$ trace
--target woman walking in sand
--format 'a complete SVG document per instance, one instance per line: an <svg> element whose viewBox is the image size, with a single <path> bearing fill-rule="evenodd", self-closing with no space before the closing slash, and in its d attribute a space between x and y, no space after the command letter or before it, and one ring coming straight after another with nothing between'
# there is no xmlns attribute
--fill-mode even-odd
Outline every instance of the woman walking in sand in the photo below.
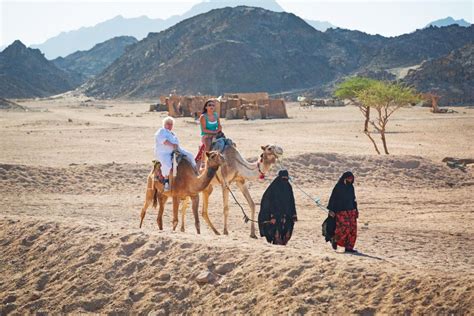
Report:
<svg viewBox="0 0 474 316"><path fill-rule="evenodd" d="M216 106L215 100L211 99L205 102L202 113L199 119L200 123L202 145L201 146L198 155L196 159L199 165L200 165L204 157L205 153L211 151L211 146L213 139L218 133L222 131L222 128L218 114L215 110Z"/></svg>
<svg viewBox="0 0 474 316"><path fill-rule="evenodd" d="M280 170L277 176L263 194L261 204L258 220L260 235L265 237L269 243L280 245L286 245L292 236L294 225L297 220L297 216L294 196L291 184L289 182L289 175L287 170Z"/></svg>
<svg viewBox="0 0 474 316"><path fill-rule="evenodd" d="M333 189L327 208L330 210L329 215L335 219L336 224L334 234L331 240L332 246L336 251L338 245L339 246L344 247L346 252L352 253L357 251L354 248L357 235L357 225L358 211L353 182L354 184L354 175L349 171L343 174Z"/></svg>

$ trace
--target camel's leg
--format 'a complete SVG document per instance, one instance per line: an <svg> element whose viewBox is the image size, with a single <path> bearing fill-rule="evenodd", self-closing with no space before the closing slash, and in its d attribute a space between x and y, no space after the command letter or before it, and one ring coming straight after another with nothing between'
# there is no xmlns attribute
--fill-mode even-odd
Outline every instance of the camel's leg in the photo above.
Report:
<svg viewBox="0 0 474 316"><path fill-rule="evenodd" d="M192 204L192 208L195 221L195 225L197 233L198 234L200 234L200 223L198 210L199 206L199 195L194 195L196 196L191 197Z"/></svg>
<svg viewBox="0 0 474 316"><path fill-rule="evenodd" d="M178 215L179 205L180 199L177 197L173 196L172 200L173 202L173 222L172 220L173 227L173 231L175 231L178 224Z"/></svg>
<svg viewBox="0 0 474 316"><path fill-rule="evenodd" d="M212 185L210 185L203 191L202 192L203 200L203 204L202 215L204 219L207 224L216 235L220 235L220 234L211 222L209 217L208 214L208 207L209 197L212 193L213 189Z"/></svg>
<svg viewBox="0 0 474 316"><path fill-rule="evenodd" d="M143 223L144 218L146 214L146 212L148 208L153 202L153 189L148 189L146 195L144 204L141 211L141 216L140 223L139 227L141 228ZM151 192L151 194L148 193Z"/></svg>
<svg viewBox="0 0 474 316"><path fill-rule="evenodd" d="M181 212L182 220L181 228L181 232L185 232L185 220L187 207L189 203L188 200L188 198L184 198L186 199L182 200Z"/></svg>
<svg viewBox="0 0 474 316"><path fill-rule="evenodd" d="M222 188L223 200L223 204L224 210L223 208L224 218L224 229L223 233L226 235L228 235L228 225L229 205L229 189L227 189L223 184Z"/></svg>
<svg viewBox="0 0 474 316"><path fill-rule="evenodd" d="M145 196L145 201L141 211L141 215L140 223L139 227L141 228L143 223L144 218L146 214L146 212L148 208L153 202L153 197L154 191L152 179L148 178L147 179L147 190Z"/></svg>
<svg viewBox="0 0 474 316"><path fill-rule="evenodd" d="M237 185L243 194L246 199L251 210L251 230L250 237L253 238L257 238L256 234L255 233L255 224L254 220L255 216L255 204L252 199L249 192L247 187L244 182L236 182Z"/></svg>
<svg viewBox="0 0 474 316"><path fill-rule="evenodd" d="M164 208L168 197L164 195L160 195L158 198L159 204L159 210L157 218L157 223L159 227L160 230L163 230L163 218Z"/></svg>

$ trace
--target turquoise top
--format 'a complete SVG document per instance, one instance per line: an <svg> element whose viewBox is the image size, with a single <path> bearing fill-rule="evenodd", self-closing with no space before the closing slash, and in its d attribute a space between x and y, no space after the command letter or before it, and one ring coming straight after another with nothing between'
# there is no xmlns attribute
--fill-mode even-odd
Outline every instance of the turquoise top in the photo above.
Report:
<svg viewBox="0 0 474 316"><path fill-rule="evenodd" d="M218 117L217 112L214 112L214 117L217 119L214 121L209 121L209 119L207 113L205 113L203 114L205 118L206 124L205 126L207 130L216 131L217 131L218 127ZM207 135L206 134L203 130L201 125L201 136Z"/></svg>

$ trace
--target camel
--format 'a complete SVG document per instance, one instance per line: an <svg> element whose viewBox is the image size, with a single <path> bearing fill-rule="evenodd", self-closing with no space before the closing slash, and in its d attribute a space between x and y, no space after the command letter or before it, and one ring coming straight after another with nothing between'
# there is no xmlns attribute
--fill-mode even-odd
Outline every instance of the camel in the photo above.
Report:
<svg viewBox="0 0 474 316"><path fill-rule="evenodd" d="M222 189L224 206L224 228L223 233L228 236L228 217L229 207L228 203L229 197L228 185L235 182L241 192L244 196L251 210L251 230L250 237L257 238L255 231L255 205L246 185L246 181L251 180L255 180L265 175L283 152L283 148L273 145L260 146L263 152L258 161L254 163L250 163L244 159L234 145L225 148L222 153L225 159L226 163L221 166L216 176L212 180L208 187L203 192L203 204L202 215L205 221L216 235L220 234L209 219L208 212L208 205L209 197L213 191L213 185L220 185ZM185 217L186 208L182 208L182 217Z"/></svg>
<svg viewBox="0 0 474 316"><path fill-rule="evenodd" d="M209 184L214 177L218 168L224 163L224 157L218 152L213 151L206 153L207 163L205 169L198 175L197 171L192 166L185 158L178 165L176 177L170 176L171 190L164 192L164 185L158 181L154 181L154 168L147 177L147 188L145 202L141 212L140 229L142 226L147 209L151 203L155 209L159 201L159 211L157 219L157 223L160 230L163 230L163 223L162 218L165 204L168 198L172 196L173 202L173 230L176 229L178 222L178 210L180 200L186 200L187 197L191 197L193 214L195 219L195 225L197 233L200 234L200 225L198 212L199 202L199 193L208 187ZM184 215L181 230L184 231ZM187 207L187 200L183 207Z"/></svg>

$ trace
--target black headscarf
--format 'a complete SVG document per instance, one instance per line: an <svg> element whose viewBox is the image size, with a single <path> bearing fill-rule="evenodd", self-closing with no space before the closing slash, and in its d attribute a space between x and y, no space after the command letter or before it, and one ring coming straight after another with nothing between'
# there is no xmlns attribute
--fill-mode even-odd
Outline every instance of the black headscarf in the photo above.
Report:
<svg viewBox="0 0 474 316"><path fill-rule="evenodd" d="M334 188L331 195L327 208L334 212L357 209L357 205L353 183L354 183L354 179L351 183L345 183L344 180L350 177L354 178L353 172L347 171L340 178Z"/></svg>
<svg viewBox="0 0 474 316"><path fill-rule="evenodd" d="M289 175L287 170L280 170L278 175L266 190L263 195L261 201L259 216L258 215L259 228L261 236L266 236L265 225L268 222L274 217L279 223L284 216L288 224L293 224L294 219L296 219L296 212L295 201L292 187L288 180Z"/></svg>

